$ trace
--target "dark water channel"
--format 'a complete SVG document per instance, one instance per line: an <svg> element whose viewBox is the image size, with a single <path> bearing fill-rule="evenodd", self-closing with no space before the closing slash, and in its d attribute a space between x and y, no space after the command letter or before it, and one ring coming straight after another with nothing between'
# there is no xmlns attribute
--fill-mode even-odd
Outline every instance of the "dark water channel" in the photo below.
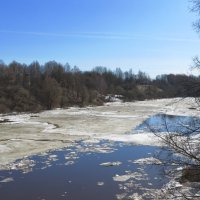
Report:
<svg viewBox="0 0 200 200"><path fill-rule="evenodd" d="M116 194L126 193L129 194L137 193L142 194L144 191L140 188L159 189L169 180L163 175L163 166L159 165L140 165L133 162L132 161L143 158L152 157L156 153L160 151L160 147L130 145L119 143L109 143L108 141L104 141L97 145L110 147L113 151L108 153L82 152L80 151L80 147L84 148L85 142L76 143L78 147L68 148L51 152L45 155L38 155L26 158L36 163L28 170L4 170L0 171L0 181L9 178L13 178L13 182L0 182L0 200L113 200L117 199ZM175 130L172 125L175 121L176 125L182 120L186 123L191 123L191 118L183 117L175 117L171 116L155 115L136 128L136 131L147 130L148 126L145 125L148 124L158 131L162 132L165 131L163 123L163 119L166 120L171 130ZM141 180L133 178L133 177L128 180L129 182L133 179L133 183L141 187L126 188L123 186L124 182L116 181L112 178L126 174L138 172L141 174L146 176L146 178ZM106 167L99 164L109 162L115 162L120 161L122 165Z"/></svg>
<svg viewBox="0 0 200 200"><path fill-rule="evenodd" d="M15 171L9 170L0 172L0 178L13 177L14 181L7 183L0 183L0 199L3 200L45 200L61 200L65 199L78 200L100 200L107 199L112 200L116 199L116 194L120 193L119 182L114 181L113 178L116 174L121 175L125 174L125 171L137 172L140 166L128 161L151 156L149 155L158 150L158 148L146 146L119 146L117 150L111 153L94 153L88 154L80 153L78 154L79 158L71 165L64 165L66 162L65 157L68 153L67 148L66 150L51 152L48 156L35 156L31 157L30 159L35 160L37 164L33 167L33 171L25 174L20 170ZM144 172L148 174L148 181L136 181L144 187L148 187L148 183L152 184L151 188L160 188L166 181L161 174L162 170L162 166L152 166L148 165L144 167ZM114 166L110 167L100 166L101 163L107 162L111 162L113 161L120 161L123 163L119 166ZM50 167L44 168L49 155L53 155L57 155L57 160L52 162ZM102 186L97 185L98 182L104 182ZM136 190L135 192L141 192Z"/></svg>

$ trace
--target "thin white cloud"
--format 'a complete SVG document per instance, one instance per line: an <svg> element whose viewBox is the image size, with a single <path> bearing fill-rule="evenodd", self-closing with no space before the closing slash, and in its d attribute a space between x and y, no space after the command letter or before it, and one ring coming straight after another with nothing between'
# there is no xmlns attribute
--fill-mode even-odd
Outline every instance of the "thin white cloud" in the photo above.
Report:
<svg viewBox="0 0 200 200"><path fill-rule="evenodd" d="M49 37L71 37L78 38L97 39L104 39L123 40L146 40L159 41L178 42L191 42L193 43L200 42L200 40L196 39L185 38L167 37L156 36L152 36L136 34L126 34L107 32L73 32L63 33L43 32L23 31L14 31L4 30L0 30L0 33L12 34L27 35Z"/></svg>
<svg viewBox="0 0 200 200"><path fill-rule="evenodd" d="M42 32L34 32L16 31L10 31L0 30L0 33L16 34L25 35L43 36L58 37L71 37L86 38L93 39L91 38L108 39L133 39L132 37L125 35L116 34L110 33L106 33L90 32L92 33L86 32L80 33L74 32L64 33L60 33Z"/></svg>

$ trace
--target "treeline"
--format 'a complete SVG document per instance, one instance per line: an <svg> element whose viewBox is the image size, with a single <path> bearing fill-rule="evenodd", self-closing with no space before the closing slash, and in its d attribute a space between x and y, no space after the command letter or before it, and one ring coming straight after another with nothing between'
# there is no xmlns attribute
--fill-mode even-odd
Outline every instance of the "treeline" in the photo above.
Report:
<svg viewBox="0 0 200 200"><path fill-rule="evenodd" d="M86 105L101 105L107 99L105 95L120 95L124 101L144 100L145 99L162 98L186 96L194 96L198 95L198 88L188 89L191 86L199 85L200 77L181 75L162 75L158 76L154 79L151 79L146 73L139 71L136 75L131 70L124 72L118 67L114 72L104 67L97 67L90 71L81 72L77 66L71 67L69 64L63 65L54 61L50 61L41 66L38 62L34 62L29 65L23 64L14 61L7 65L0 61L0 113L4 113L14 111L20 112L25 111L29 111L36 112L45 109L50 109L58 107L67 107L73 105L85 106Z"/></svg>

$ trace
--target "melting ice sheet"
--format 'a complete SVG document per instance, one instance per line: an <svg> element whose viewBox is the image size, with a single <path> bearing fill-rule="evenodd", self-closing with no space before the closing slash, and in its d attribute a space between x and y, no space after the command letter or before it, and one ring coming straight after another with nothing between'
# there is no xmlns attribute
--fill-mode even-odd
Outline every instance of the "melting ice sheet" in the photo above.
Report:
<svg viewBox="0 0 200 200"><path fill-rule="evenodd" d="M2 165L5 165L0 172L0 199L11 200L58 200L62 199L79 200L85 200L144 199L156 199L154 195L169 179L162 176L163 167L158 160L154 159L154 153L161 148L154 145L161 145L154 134L148 130L149 126L159 132L166 132L166 123L170 132L180 131L180 129L174 129L174 122L180 127L183 132L193 125L198 124L198 118L193 118L193 123L190 118L183 115L199 115L198 109L188 109L192 105L184 103L177 107L168 104L170 100L158 100L129 103L106 104L100 107L96 107L61 109L39 113L37 116L32 114L27 114L12 116L1 116L0 153L0 160ZM65 148L59 151L50 151L49 153L30 157L26 156L48 151L54 149ZM178 114L182 116L174 117L170 115L153 115L157 113ZM146 120L133 131L131 129L141 123L145 118ZM13 165L12 161L25 156L25 159L17 160ZM155 116L147 119L151 115Z"/></svg>

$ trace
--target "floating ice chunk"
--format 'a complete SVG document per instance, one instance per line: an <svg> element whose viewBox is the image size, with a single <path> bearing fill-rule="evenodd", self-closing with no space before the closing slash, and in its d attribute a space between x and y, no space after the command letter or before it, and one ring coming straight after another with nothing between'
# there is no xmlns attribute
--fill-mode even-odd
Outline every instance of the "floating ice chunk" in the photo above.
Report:
<svg viewBox="0 0 200 200"><path fill-rule="evenodd" d="M6 178L0 181L0 183L6 183L14 181L15 180L11 177L7 177L9 178Z"/></svg>
<svg viewBox="0 0 200 200"><path fill-rule="evenodd" d="M113 177L113 180L119 182L125 182L132 178L138 180L146 180L146 179L141 173L136 172L132 173L123 175L118 175Z"/></svg>
<svg viewBox="0 0 200 200"><path fill-rule="evenodd" d="M53 161L57 161L58 160L58 156L56 155L49 155L48 160Z"/></svg>
<svg viewBox="0 0 200 200"><path fill-rule="evenodd" d="M67 165L71 165L75 164L75 161L68 161L64 164Z"/></svg>
<svg viewBox="0 0 200 200"><path fill-rule="evenodd" d="M122 162L118 161L114 162L108 162L102 163L99 165L103 166L108 167L114 166L118 166L122 164Z"/></svg>
<svg viewBox="0 0 200 200"><path fill-rule="evenodd" d="M155 165L161 165L162 163L160 160L153 157L149 157L147 158L143 158L136 160L132 161L133 163L143 165L150 165L155 164L153 165L157 164Z"/></svg>
<svg viewBox="0 0 200 200"><path fill-rule="evenodd" d="M103 186L104 184L104 182L97 182L98 187L99 186Z"/></svg>
<svg viewBox="0 0 200 200"><path fill-rule="evenodd" d="M130 197L129 195L129 199L138 200L143 200L142 196L137 193L132 194Z"/></svg>
<svg viewBox="0 0 200 200"><path fill-rule="evenodd" d="M49 158L57 158L57 155L49 155Z"/></svg>
<svg viewBox="0 0 200 200"><path fill-rule="evenodd" d="M124 193L122 194L118 194L117 193L116 198L119 200L125 199L126 195L128 194Z"/></svg>
<svg viewBox="0 0 200 200"><path fill-rule="evenodd" d="M31 168L35 166L35 164L36 164L34 160L24 159L16 163L13 163L7 166L9 167L6 168L13 170L21 170L25 172L27 172L29 169L31 172Z"/></svg>

